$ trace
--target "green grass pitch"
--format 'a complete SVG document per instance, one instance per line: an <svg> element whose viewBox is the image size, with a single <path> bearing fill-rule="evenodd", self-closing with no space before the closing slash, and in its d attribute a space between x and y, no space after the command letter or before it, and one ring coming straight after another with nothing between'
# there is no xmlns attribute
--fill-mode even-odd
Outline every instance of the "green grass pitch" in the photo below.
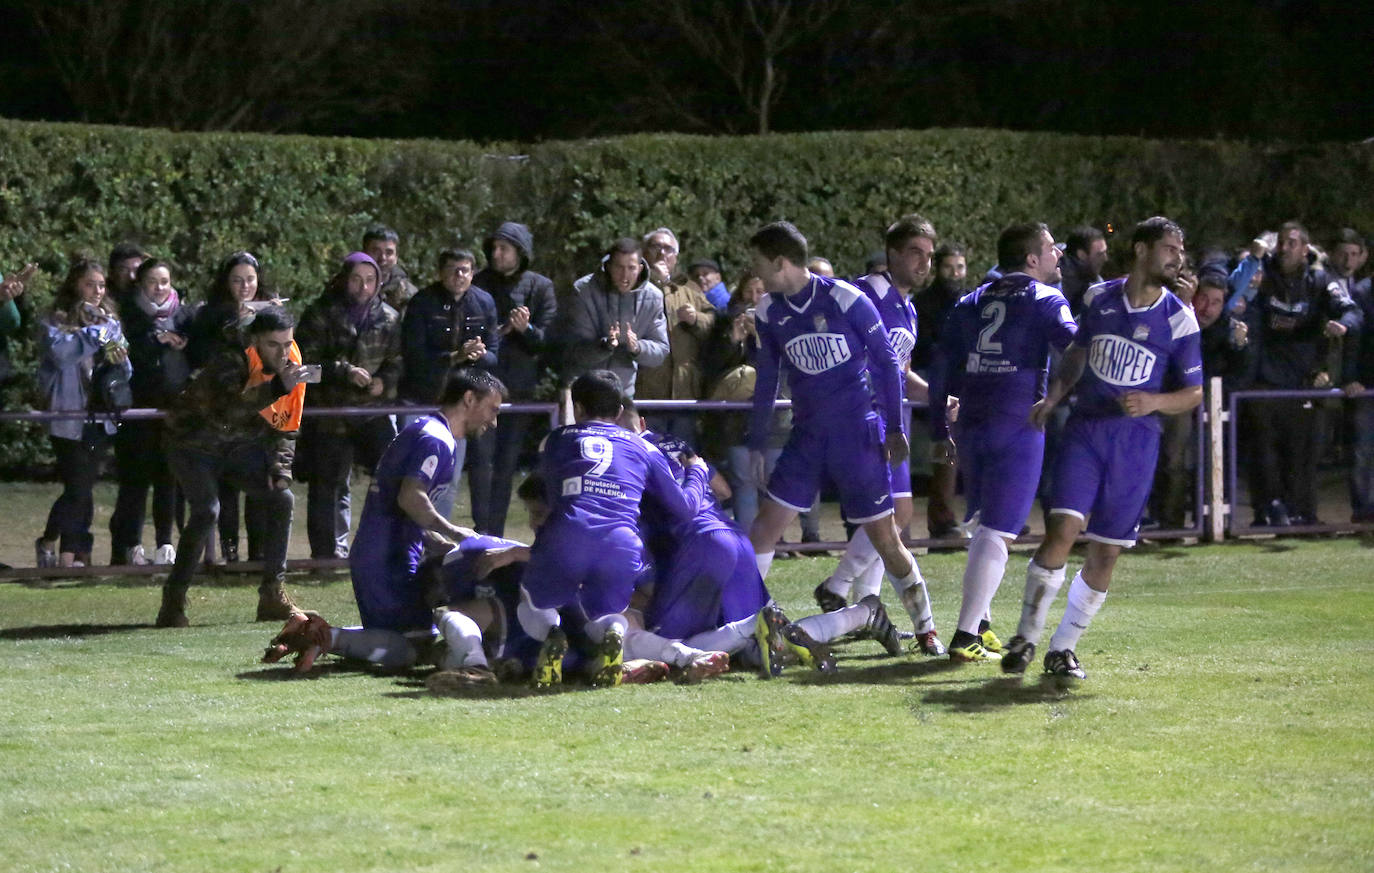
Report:
<svg viewBox="0 0 1374 873"><path fill-rule="evenodd" d="M190 630L153 630L159 591L151 579L0 587L0 870L27 871L896 871L1353 871L1374 869L1374 556L1369 541L1346 539L1181 548L1143 547L1122 558L1112 594L1078 650L1090 679L1074 687L1002 677L995 666L881 656L876 643L847 644L833 678L790 670L777 682L734 673L697 687L656 686L470 699L432 698L417 675L390 676L330 666L311 679L283 681L287 668L256 663L275 626L252 623L253 582L199 585L192 590ZM811 611L810 592L835 559L776 561L769 584L794 618ZM291 580L296 599L340 624L357 620L347 577ZM944 638L953 630L963 554L922 557ZM1019 612L1025 554L1018 554L994 605L994 627L1008 638ZM907 623L889 590L894 621Z"/></svg>

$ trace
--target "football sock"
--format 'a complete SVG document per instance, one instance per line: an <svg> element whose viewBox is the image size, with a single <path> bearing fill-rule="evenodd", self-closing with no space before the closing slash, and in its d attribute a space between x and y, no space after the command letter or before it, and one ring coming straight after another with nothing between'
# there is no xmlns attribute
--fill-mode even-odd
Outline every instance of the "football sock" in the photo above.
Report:
<svg viewBox="0 0 1374 873"><path fill-rule="evenodd" d="M438 625L439 632L447 644L447 652L444 659L443 669L456 669L461 667L488 666L487 658L483 649L481 629L471 617L459 611L451 610L443 616Z"/></svg>
<svg viewBox="0 0 1374 873"><path fill-rule="evenodd" d="M700 651L693 649L678 641L665 638L648 631L632 628L624 636L624 655L627 660L642 659L660 661L679 667L689 666L692 660Z"/></svg>
<svg viewBox="0 0 1374 873"><path fill-rule="evenodd" d="M771 549L765 553L755 553L755 559L761 578L766 579L775 555L775 551Z"/></svg>
<svg viewBox="0 0 1374 873"><path fill-rule="evenodd" d="M742 651L753 639L756 622L756 614L744 619L729 623L713 630L694 635L683 641L688 647L702 651L723 651L732 654Z"/></svg>
<svg viewBox="0 0 1374 873"><path fill-rule="evenodd" d="M370 629L359 627L336 628L331 652L348 658L366 661L388 668L404 668L412 665L418 660L418 654L406 636L398 632L384 629Z"/></svg>
<svg viewBox="0 0 1374 873"><path fill-rule="evenodd" d="M868 595L876 595L880 593L884 576L884 568L880 557L876 559L866 568L854 582L853 589L853 599L857 601Z"/></svg>
<svg viewBox="0 0 1374 873"><path fill-rule="evenodd" d="M826 584L827 588L842 596L848 596L851 584L875 561L881 560L865 530L861 526L849 541L836 569Z"/></svg>
<svg viewBox="0 0 1374 873"><path fill-rule="evenodd" d="M1049 643L1049 651L1072 650L1076 647L1080 637L1087 628L1105 600L1107 592L1094 590L1085 583L1080 570L1071 582L1067 598L1067 607L1059 625Z"/></svg>
<svg viewBox="0 0 1374 873"><path fill-rule="evenodd" d="M517 617L522 628L533 639L541 642L547 639L551 629L560 625L560 617L557 609L541 609L534 607L527 592L522 586L520 602L517 606Z"/></svg>
<svg viewBox="0 0 1374 873"><path fill-rule="evenodd" d="M602 616L587 622L584 627L589 638L595 643L601 642L608 630L614 627L618 629L623 640L629 626L624 614L616 613Z"/></svg>
<svg viewBox="0 0 1374 873"><path fill-rule="evenodd" d="M904 577L898 578L889 573L887 577L899 594L900 599L913 624L916 633L921 635L934 629L932 610L925 583L913 558L911 564L911 571Z"/></svg>
<svg viewBox="0 0 1374 873"><path fill-rule="evenodd" d="M872 618L873 610L866 604L861 603L852 605L836 611L805 616L794 623L804 630L814 639L821 642L830 642L848 633L865 627Z"/></svg>
<svg viewBox="0 0 1374 873"><path fill-rule="evenodd" d="M971 633L977 633L981 622L1002 580L1008 558L1008 551L1005 539L1000 535L980 526L970 541L966 567L963 579L962 599L957 629Z"/></svg>
<svg viewBox="0 0 1374 873"><path fill-rule="evenodd" d="M1016 633L1032 644L1038 643L1043 631L1048 612L1064 580L1065 568L1051 570L1041 567L1032 559L1028 564L1021 616Z"/></svg>

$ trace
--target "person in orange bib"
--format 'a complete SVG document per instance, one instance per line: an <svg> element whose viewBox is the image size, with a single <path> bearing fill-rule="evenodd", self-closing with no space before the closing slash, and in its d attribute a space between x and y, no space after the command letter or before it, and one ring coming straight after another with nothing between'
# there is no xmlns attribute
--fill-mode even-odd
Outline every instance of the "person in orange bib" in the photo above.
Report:
<svg viewBox="0 0 1374 873"><path fill-rule="evenodd" d="M264 568L256 616L257 621L282 621L298 609L282 588L293 508L291 485L296 436L302 418L307 374L294 338L294 318L280 306L261 309L246 328L247 348L228 348L214 355L193 377L168 410L169 462L185 497L190 514L178 544L176 561L164 586L157 627L187 627L187 591L219 512L218 494L220 478L227 478L246 493L261 498L266 518Z"/></svg>

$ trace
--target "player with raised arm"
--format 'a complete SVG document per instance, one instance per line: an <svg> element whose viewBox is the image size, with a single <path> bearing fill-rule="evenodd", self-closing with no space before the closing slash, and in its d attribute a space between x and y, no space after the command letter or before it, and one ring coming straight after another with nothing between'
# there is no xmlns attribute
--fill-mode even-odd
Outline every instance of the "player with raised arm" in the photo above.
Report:
<svg viewBox="0 0 1374 873"><path fill-rule="evenodd" d="M689 520L707 487L707 465L699 458L689 462L684 490L661 452L638 436L623 429L615 422L621 410L622 383L611 371L593 370L578 377L571 386L575 423L558 429L545 438L540 467L546 486L551 515L536 536L524 578L519 619L528 634L543 643L534 678L537 688L561 684L561 663L567 644L558 613L559 607L578 603L589 618L585 630L598 649L591 669L593 685L620 685L626 619L624 614L637 581L646 573L643 544L638 530L641 498L652 500L672 525Z"/></svg>
<svg viewBox="0 0 1374 873"><path fill-rule="evenodd" d="M932 449L938 453L953 453L956 443L967 497L966 524L975 528L969 545L957 631L949 642L950 659L957 661L987 661L996 659L986 615L1005 572L1009 547L1023 527L1038 489L1044 454L1045 431L1030 423L1030 409L1044 394L1049 348L1067 349L1077 330L1066 298L1050 284L1060 281L1060 252L1044 223L1026 223L1007 227L998 238L998 267L1003 276L962 297L950 313L937 349L930 384ZM945 413L946 396L960 397L960 412L953 443Z"/></svg>
<svg viewBox="0 0 1374 873"><path fill-rule="evenodd" d="M1043 660L1046 673L1082 679L1086 676L1073 649L1103 603L1121 550L1133 546L1152 484L1162 428L1157 416L1185 413L1199 404L1203 395L1199 328L1191 308L1167 289L1184 264L1184 233L1175 222L1159 215L1137 224L1131 238L1134 260L1129 276L1093 286L1086 293L1078 333L1051 381L1047 395L1032 408L1030 421L1042 429L1052 409L1074 389L1076 398L1057 458L1049 530L1029 565L1020 624L1000 663L1006 673L1022 673L1032 660L1052 602L1063 582L1068 553L1081 530L1089 541L1085 563L1070 585L1067 608Z"/></svg>
<svg viewBox="0 0 1374 873"><path fill-rule="evenodd" d="M761 576L766 577L779 538L792 517L809 508L826 475L839 489L842 513L853 523L862 525L913 622L921 651L932 656L945 653L936 633L927 592L912 555L901 542L893 517L890 465L905 462L910 448L901 426L901 369L875 306L854 285L809 273L807 240L791 223L780 221L763 227L750 240L753 272L761 278L768 293L755 312L759 344L756 385L750 424L751 463L756 480L766 484L767 496L751 528L750 537ZM785 371L793 398L793 431L769 478L765 476L764 458L780 376Z"/></svg>

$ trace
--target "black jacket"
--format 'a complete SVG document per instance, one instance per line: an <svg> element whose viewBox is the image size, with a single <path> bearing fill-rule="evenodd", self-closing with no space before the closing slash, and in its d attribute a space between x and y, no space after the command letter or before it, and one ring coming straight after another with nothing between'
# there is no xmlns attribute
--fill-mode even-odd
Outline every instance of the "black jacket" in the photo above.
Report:
<svg viewBox="0 0 1374 873"><path fill-rule="evenodd" d="M1316 375L1325 369L1329 341L1324 333L1327 321L1339 321L1349 330L1343 345L1342 372L1329 374L1334 384L1343 384L1354 377L1362 321L1359 309L1340 284L1330 280L1325 272L1310 262L1299 275L1291 278L1283 276L1274 257L1267 254L1263 261L1263 279L1255 297L1245 313L1250 329L1250 341L1256 345L1258 385L1279 388L1310 388Z"/></svg>
<svg viewBox="0 0 1374 873"><path fill-rule="evenodd" d="M167 323L160 324L132 302L125 310L123 325L126 339L129 343L128 354L132 369L130 385L135 407L165 408L187 383L191 370L186 351L158 341L157 334L164 329L188 337L194 313L191 307L179 306Z"/></svg>
<svg viewBox="0 0 1374 873"><path fill-rule="evenodd" d="M480 337L486 346L487 352L472 365L491 371L496 367L502 339L497 330L496 309L490 294L473 284L456 303L450 292L441 283L433 283L417 293L407 306L401 329L401 351L404 364L399 393L402 399L426 405L437 403L448 373L453 367L465 363L452 355L470 339Z"/></svg>
<svg viewBox="0 0 1374 873"><path fill-rule="evenodd" d="M530 399L546 367L552 364L553 347L549 337L557 311L557 297L551 279L527 268L533 257L532 236L526 226L515 222L506 222L484 241L484 250L490 262L492 244L499 239L514 245L521 257L520 269L507 277L488 267L474 276L473 285L486 291L494 301L498 322L504 323L512 309L523 305L530 310L530 324L524 332L511 331L503 335L494 372L504 383L512 399Z"/></svg>

